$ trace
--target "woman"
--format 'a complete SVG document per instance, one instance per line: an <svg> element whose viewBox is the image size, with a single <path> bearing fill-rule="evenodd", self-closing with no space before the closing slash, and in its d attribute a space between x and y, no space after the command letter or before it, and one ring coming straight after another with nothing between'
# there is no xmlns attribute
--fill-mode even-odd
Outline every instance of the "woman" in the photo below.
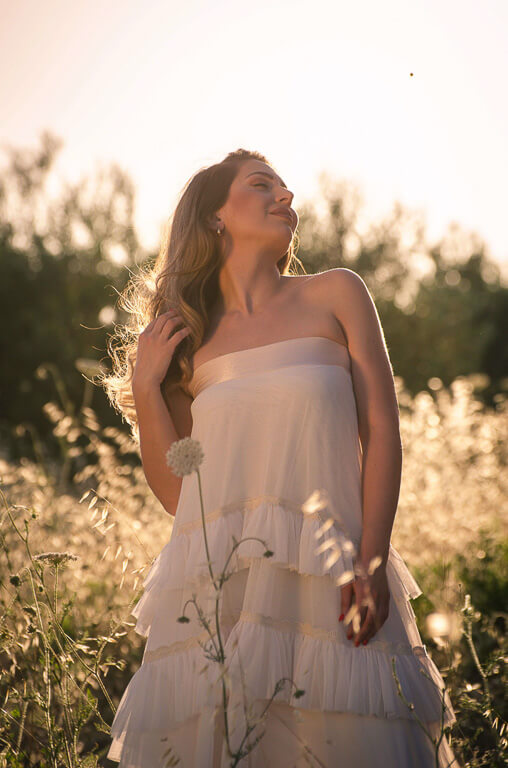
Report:
<svg viewBox="0 0 508 768"><path fill-rule="evenodd" d="M294 275L297 215L292 206L293 194L261 153L237 150L217 164L199 171L185 188L153 271L134 281L125 304L134 315L129 337L110 350L117 370L104 382L111 400L125 415L139 439L144 470L150 486L174 521L172 535L149 571L143 595L135 608L136 630L147 638L143 662L126 689L115 716L109 758L129 768L152 768L173 754L185 768L223 768L233 764L227 753L219 667L204 652L209 633L188 601L194 596L213 629L214 605L201 520L200 491L195 472L181 477L171 471L164 458L171 444L192 434L205 453L200 472L210 558L216 575L221 572L236 540L245 539L228 565L232 575L222 588L219 623L232 692L227 704L229 741L233 751L241 745L246 725L270 705L244 745L259 740L239 766L333 766L418 768L457 765L445 736L436 751L430 737L439 737L443 709L445 727L456 720L443 680L423 646L409 600L422 592L389 541L399 493L402 454L396 397L391 366L375 306L361 277L342 267L314 275ZM242 694L253 710L244 710ZM399 695L393 662L403 696Z"/></svg>

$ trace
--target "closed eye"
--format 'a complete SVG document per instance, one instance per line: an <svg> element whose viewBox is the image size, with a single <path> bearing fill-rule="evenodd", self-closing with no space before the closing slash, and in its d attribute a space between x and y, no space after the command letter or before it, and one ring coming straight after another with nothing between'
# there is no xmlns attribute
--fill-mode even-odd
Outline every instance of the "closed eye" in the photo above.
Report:
<svg viewBox="0 0 508 768"><path fill-rule="evenodd" d="M269 186L265 183L257 183L252 186L258 187L256 186L259 186L267 187Z"/></svg>

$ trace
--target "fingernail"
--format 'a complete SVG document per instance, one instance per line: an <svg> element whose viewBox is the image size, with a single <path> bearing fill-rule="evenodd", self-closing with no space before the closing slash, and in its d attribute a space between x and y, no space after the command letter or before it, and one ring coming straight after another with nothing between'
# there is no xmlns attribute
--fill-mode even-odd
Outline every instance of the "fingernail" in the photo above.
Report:
<svg viewBox="0 0 508 768"><path fill-rule="evenodd" d="M344 618L344 613L342 613L339 617L339 621L342 621Z"/></svg>
<svg viewBox="0 0 508 768"><path fill-rule="evenodd" d="M363 644L366 645L368 641L366 639L365 641L364 639Z"/></svg>

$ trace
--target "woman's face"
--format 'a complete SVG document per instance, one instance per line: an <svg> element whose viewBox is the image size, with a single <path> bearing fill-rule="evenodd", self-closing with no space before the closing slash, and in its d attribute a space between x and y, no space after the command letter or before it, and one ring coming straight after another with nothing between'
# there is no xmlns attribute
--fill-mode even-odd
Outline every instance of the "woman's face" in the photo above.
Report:
<svg viewBox="0 0 508 768"><path fill-rule="evenodd" d="M288 250L298 223L298 216L291 206L294 195L286 187L284 183L271 167L261 161L253 159L244 162L232 183L227 201L217 214L223 224L226 235L231 239L234 245L246 244L255 242L257 247L266 243L270 250L280 251L282 256ZM274 212L280 207L290 214L290 220Z"/></svg>

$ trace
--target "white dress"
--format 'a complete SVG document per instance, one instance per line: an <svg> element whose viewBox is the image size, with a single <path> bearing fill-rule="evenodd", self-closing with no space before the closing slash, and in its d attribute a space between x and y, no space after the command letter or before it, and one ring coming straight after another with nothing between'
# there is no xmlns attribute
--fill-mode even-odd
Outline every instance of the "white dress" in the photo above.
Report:
<svg viewBox="0 0 508 768"><path fill-rule="evenodd" d="M205 454L200 469L209 550L215 576L219 576L234 543L232 538L259 537L274 554L264 558L265 546L252 538L240 545L228 568L232 575L222 588L219 624L232 691L228 705L230 742L236 750L246 732L241 680L254 713L260 713L274 694L276 682L288 677L271 704L262 723L251 732L249 742L264 734L254 750L239 762L240 768L302 768L309 765L335 768L429 768L459 765L444 736L436 762L432 742L417 722L417 716L433 736L439 733L442 713L445 726L457 721L447 691L442 705L443 679L421 640L410 601L422 592L396 550L390 545L387 573L391 604L387 621L367 644L355 647L341 621L341 587L335 583L343 572L353 570L352 554L346 550L330 567L326 562L332 550L316 551L320 543L333 536L344 542L345 533L358 549L362 527L361 484L362 455L348 348L330 339L314 336L286 340L222 355L197 367L191 380L193 425L191 437L199 441ZM163 755L179 757L181 768L228 768L219 666L205 655L211 637L198 621L195 605L188 603L184 611L189 623L176 622L194 593L216 640L213 590L206 560L197 473L184 476L171 536L154 562L144 582L145 591L133 611L137 632L147 638L142 664L127 685L114 719L109 759L119 761L121 768L153 768L164 765ZM329 508L305 515L300 508L315 490L326 490ZM398 694L392 670L392 658L405 698L415 706L411 711ZM334 524L319 540L314 534L331 515ZM306 691L301 697L293 696L297 688Z"/></svg>

